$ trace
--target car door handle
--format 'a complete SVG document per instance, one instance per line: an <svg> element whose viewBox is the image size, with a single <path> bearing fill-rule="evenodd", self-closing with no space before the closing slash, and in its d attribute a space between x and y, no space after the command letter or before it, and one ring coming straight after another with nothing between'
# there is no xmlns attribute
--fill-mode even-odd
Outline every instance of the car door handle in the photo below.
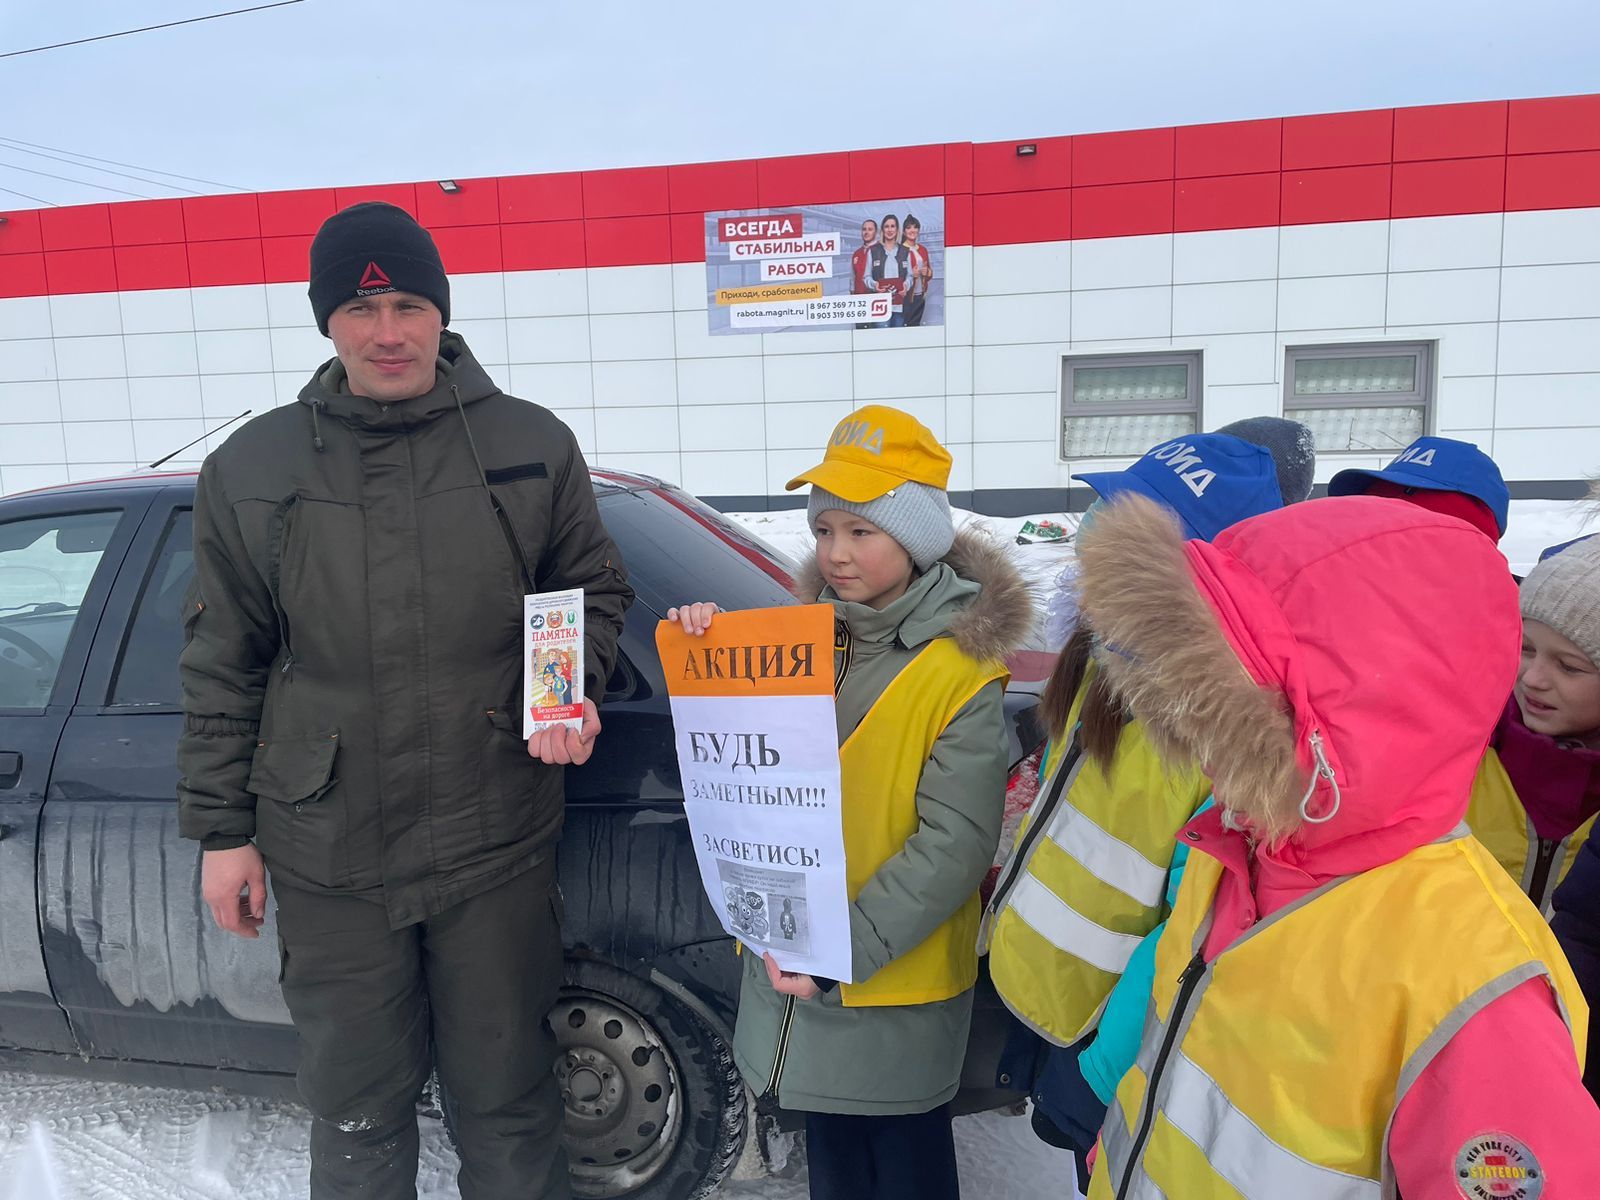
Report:
<svg viewBox="0 0 1600 1200"><path fill-rule="evenodd" d="M8 751L0 751L0 789L7 789L15 786L20 781L23 757L20 752Z"/></svg>

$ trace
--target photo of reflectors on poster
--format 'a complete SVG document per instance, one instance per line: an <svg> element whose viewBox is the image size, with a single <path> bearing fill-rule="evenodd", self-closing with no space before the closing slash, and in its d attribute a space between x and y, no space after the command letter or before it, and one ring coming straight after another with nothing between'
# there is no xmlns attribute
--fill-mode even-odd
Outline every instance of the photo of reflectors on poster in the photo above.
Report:
<svg viewBox="0 0 1600 1200"><path fill-rule="evenodd" d="M911 199L726 212L706 215L706 259L709 332L713 334L784 332L830 329L887 329L944 325L945 222L943 196Z"/></svg>
<svg viewBox="0 0 1600 1200"><path fill-rule="evenodd" d="M686 813L706 896L727 932L756 954L770 953L781 968L851 982L851 943L841 807L841 784L833 690L833 609L828 604L719 614L704 637L689 636L674 622L658 625L657 643L668 686Z"/></svg>

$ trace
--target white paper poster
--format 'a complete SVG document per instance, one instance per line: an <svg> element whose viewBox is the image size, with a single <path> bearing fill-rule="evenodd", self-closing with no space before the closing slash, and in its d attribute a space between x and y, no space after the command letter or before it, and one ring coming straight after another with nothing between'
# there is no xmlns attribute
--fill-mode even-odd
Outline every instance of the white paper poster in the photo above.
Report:
<svg viewBox="0 0 1600 1200"><path fill-rule="evenodd" d="M833 610L828 604L719 614L704 637L687 636L679 626L663 622L656 637L668 684L687 815L705 889L726 930L756 953L770 953L782 969L851 982L849 911L840 804L841 786L833 690Z"/></svg>

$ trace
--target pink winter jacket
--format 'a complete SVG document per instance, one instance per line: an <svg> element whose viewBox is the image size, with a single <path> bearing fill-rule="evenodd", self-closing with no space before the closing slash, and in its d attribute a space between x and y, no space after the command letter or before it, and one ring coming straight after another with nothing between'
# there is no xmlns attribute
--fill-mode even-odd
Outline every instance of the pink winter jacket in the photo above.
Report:
<svg viewBox="0 0 1600 1200"><path fill-rule="evenodd" d="M1212 547L1189 543L1192 569L1228 640L1258 684L1287 688L1294 711L1311 710L1334 750L1343 785L1338 813L1326 824L1303 826L1272 851L1259 847L1252 860L1245 832L1227 828L1220 807L1200 815L1185 832L1189 845L1223 863L1205 956L1210 961L1252 925L1334 878L1377 867L1451 831L1464 817L1474 772L1508 684L1501 658L1513 663L1520 633L1514 606L1489 621L1475 604L1441 605L1407 593L1442 577L1452 585L1472 586L1458 556L1482 541L1464 525L1429 513L1408 536L1375 536L1334 560L1300 539L1273 541L1250 521L1222 534ZM1457 1158L1488 1133L1512 1139L1537 1161L1544 1184L1538 1200L1592 1200L1600 1195L1600 1111L1583 1087L1570 1038L1549 985L1539 978L1522 984L1473 1016L1426 1068L1396 1110L1389 1146L1403 1200L1463 1200ZM1369 625L1361 592L1371 587L1401 590L1401 602ZM1241 560L1268 585L1276 613L1259 612L1260 591L1231 585ZM1444 677L1441 655L1460 655L1481 667L1463 683ZM1385 505L1403 502L1352 498L1317 502L1324 505ZM1358 530L1366 514L1351 510L1344 514ZM1313 810L1330 806L1324 786Z"/></svg>

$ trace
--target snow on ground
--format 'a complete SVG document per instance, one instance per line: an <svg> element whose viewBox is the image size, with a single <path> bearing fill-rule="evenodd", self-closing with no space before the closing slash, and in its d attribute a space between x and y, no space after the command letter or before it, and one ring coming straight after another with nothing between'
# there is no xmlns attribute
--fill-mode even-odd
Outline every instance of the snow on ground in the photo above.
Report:
<svg viewBox="0 0 1600 1200"><path fill-rule="evenodd" d="M307 1194L309 1124L306 1112L294 1105L215 1092L136 1087L0 1071L0 1200L290 1200ZM1034 1139L1027 1119L992 1113L957 1119L957 1148L965 1194L983 1200L1030 1200L1042 1196L1072 1200L1070 1165L1065 1155ZM419 1200L454 1200L456 1160L439 1121L423 1118ZM785 1177L726 1184L715 1196L743 1200L803 1200L808 1190L801 1165Z"/></svg>
<svg viewBox="0 0 1600 1200"><path fill-rule="evenodd" d="M1510 505L1509 529L1500 545L1514 572L1520 576L1530 569L1544 548L1600 529L1600 512L1590 521L1591 507L1587 501L1513 500ZM989 517L956 509L957 527L978 526L1013 547L1014 559L1025 577L1043 595L1071 552L1070 541L1015 545L1015 537L1025 522L1050 520L1075 531L1080 514L1049 513L1013 518ZM727 515L793 559L800 560L810 555L814 545L803 508L776 512L731 513Z"/></svg>

